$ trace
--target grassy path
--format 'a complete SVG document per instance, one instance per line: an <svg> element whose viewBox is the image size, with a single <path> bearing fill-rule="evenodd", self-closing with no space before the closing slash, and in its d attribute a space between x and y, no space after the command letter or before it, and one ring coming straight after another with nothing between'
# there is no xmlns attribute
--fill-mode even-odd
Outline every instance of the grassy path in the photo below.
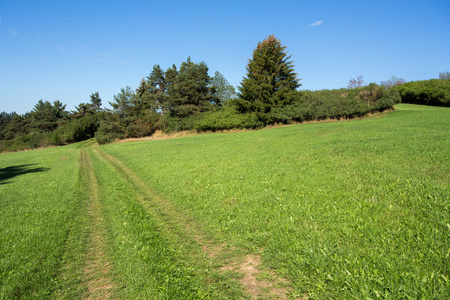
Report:
<svg viewBox="0 0 450 300"><path fill-rule="evenodd" d="M287 281L265 271L265 278L259 278L262 273L259 268L260 258L258 254L246 254L229 243L216 241L210 234L205 232L195 220L179 211L174 207L172 203L154 193L151 189L139 176L117 159L97 147L93 152L102 162L110 165L129 187L136 191L136 201L140 204L151 219L156 222L158 228L173 245L178 245L180 250L178 259L192 263L215 277L208 279L208 284L217 281L215 284L221 285L221 281L226 282L230 280L238 281L235 285L236 294L239 286L246 292L242 297L249 297L250 299L267 298L286 299L288 291L288 285ZM209 276L207 273L199 276ZM206 264L207 270L203 269Z"/></svg>
<svg viewBox="0 0 450 300"><path fill-rule="evenodd" d="M101 207L99 200L99 193L97 180L93 171L92 165L86 150L81 150L80 165L80 173L85 176L89 198L88 214L90 222L89 231L89 251L87 255L86 264L84 271L87 289L87 299L108 299L111 295L111 289L115 286L110 277L111 269L111 263L109 258L105 251L106 245L106 229L103 221Z"/></svg>

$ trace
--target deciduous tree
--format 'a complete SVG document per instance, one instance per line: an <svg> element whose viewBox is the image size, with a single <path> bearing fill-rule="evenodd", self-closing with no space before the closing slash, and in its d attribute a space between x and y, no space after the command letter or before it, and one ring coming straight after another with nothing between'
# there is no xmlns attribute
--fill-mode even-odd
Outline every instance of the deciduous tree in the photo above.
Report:
<svg viewBox="0 0 450 300"><path fill-rule="evenodd" d="M350 89L357 88L364 86L364 83L363 76L359 75L361 76L359 76L355 78L351 78L348 83L347 87Z"/></svg>
<svg viewBox="0 0 450 300"><path fill-rule="evenodd" d="M392 77L385 81L381 81L380 84L381 86L390 87L398 86L406 82L406 81L404 78L398 77L394 75Z"/></svg>
<svg viewBox="0 0 450 300"><path fill-rule="evenodd" d="M439 79L450 79L450 72L446 71L447 72L440 72L439 77Z"/></svg>
<svg viewBox="0 0 450 300"><path fill-rule="evenodd" d="M237 94L235 88L231 85L229 83L225 77L224 75L217 71L216 70L214 77L212 78L211 85L215 90L216 94L219 99L221 103L223 103L232 99L236 98Z"/></svg>

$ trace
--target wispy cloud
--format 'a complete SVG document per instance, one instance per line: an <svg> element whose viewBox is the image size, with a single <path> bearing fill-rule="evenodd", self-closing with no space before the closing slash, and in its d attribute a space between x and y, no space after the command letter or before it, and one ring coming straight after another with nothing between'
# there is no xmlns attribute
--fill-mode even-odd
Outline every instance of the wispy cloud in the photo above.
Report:
<svg viewBox="0 0 450 300"><path fill-rule="evenodd" d="M8 29L11 35L14 36L14 37L18 35L20 33L13 27L8 27Z"/></svg>
<svg viewBox="0 0 450 300"><path fill-rule="evenodd" d="M321 21L317 21L309 25L309 27L315 27L320 26L323 22L323 20L319 20Z"/></svg>

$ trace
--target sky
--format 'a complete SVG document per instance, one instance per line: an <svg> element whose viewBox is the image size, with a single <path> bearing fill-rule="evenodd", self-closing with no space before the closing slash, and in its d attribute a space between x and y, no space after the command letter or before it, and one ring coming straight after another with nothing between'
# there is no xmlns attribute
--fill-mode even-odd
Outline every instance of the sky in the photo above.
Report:
<svg viewBox="0 0 450 300"><path fill-rule="evenodd" d="M409 81L424 80L438 77L440 72L450 71L450 0L330 1L272 0L244 1L154 1L42 0L36 1L0 0L0 111L23 113L30 112L40 99L52 102L58 100L67 105L66 110L75 110L76 105L89 102L91 93L99 92L104 107L109 108L114 95L127 85L136 90L142 78L147 77L156 63L166 70L174 64L178 66L189 57L195 62L205 61L212 77L217 70L236 88L246 74L246 66L257 44L273 34L286 46L302 84L300 90L320 90L346 87L349 79L362 75L365 83L385 81L394 75Z"/></svg>

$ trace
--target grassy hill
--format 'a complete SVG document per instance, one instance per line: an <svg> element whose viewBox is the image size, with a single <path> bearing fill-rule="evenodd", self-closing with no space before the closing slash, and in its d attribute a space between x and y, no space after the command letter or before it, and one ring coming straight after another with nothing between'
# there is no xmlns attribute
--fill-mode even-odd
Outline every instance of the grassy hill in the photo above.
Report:
<svg viewBox="0 0 450 300"><path fill-rule="evenodd" d="M341 122L307 124L249 132L209 134L172 139L89 147L89 143L18 153L0 154L0 298L28 297L76 298L89 295L93 297L171 299L309 298L313 299L410 298L441 299L450 298L450 109L402 104L394 111L371 118Z"/></svg>

